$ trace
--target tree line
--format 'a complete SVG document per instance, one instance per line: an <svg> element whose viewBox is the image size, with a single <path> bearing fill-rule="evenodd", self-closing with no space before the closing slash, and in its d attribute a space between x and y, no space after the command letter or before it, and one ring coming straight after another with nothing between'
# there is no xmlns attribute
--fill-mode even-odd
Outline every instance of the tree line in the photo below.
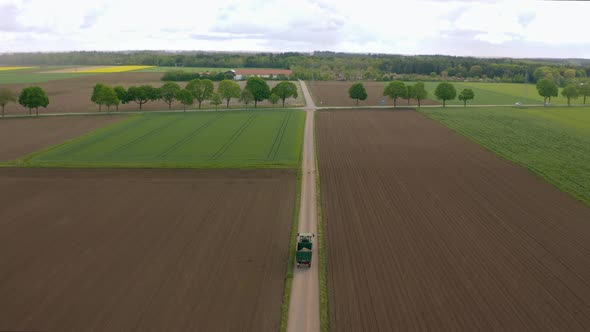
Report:
<svg viewBox="0 0 590 332"><path fill-rule="evenodd" d="M101 83L96 83L90 100L99 106L99 111L103 110L101 106L106 106L108 110L114 105L118 111L119 104L136 103L141 111L143 105L151 101L162 100L171 108L175 100L182 104L185 111L187 107L197 103L200 110L203 102L208 101L217 108L225 102L228 109L231 99L238 99L247 106L253 102L255 109L260 101L269 100L273 105L281 101L284 108L286 99L298 97L297 87L294 83L286 81L281 82L271 89L266 81L258 77L249 77L243 90L238 83L232 80L226 79L220 82L216 92L212 79L191 79L184 88L175 82L166 82L159 89L150 85L132 86L127 89L121 86L112 87Z"/></svg>
<svg viewBox="0 0 590 332"><path fill-rule="evenodd" d="M22 106L28 109L31 116L33 107L36 111L36 115L38 116L38 111L39 107L47 107L49 104L49 99L45 91L41 88L37 86L25 87L19 94L16 94L11 90L7 88L0 88L0 105L2 109L2 118L5 114L5 107L8 103L13 102L17 102Z"/></svg>
<svg viewBox="0 0 590 332"><path fill-rule="evenodd" d="M407 100L409 106L411 99L415 99L418 103L418 107L421 107L421 101L428 97L428 93L423 82L418 82L414 84L407 85L400 81L392 81L386 85L383 91L383 95L392 99L394 104L394 108L397 107L397 101L399 98ZM459 100L463 101L464 107L466 107L467 101L475 98L474 90L467 88L461 91L458 96L457 95L457 91L453 84L448 82L443 82L438 84L434 92L437 99L443 101L443 107L446 107L446 101L453 100L457 97ZM358 106L359 100L366 100L368 95L363 83L353 83L349 89L349 97L356 100L356 105Z"/></svg>
<svg viewBox="0 0 590 332"><path fill-rule="evenodd" d="M567 99L568 106L571 105L571 100L579 97L583 97L583 104L586 104L586 100L589 95L590 97L590 82L588 81L579 82L575 81L571 81L561 90L561 95ZM559 89L555 81L549 78L542 78L536 83L536 88L540 96L544 97L544 106L550 105L552 97L557 97Z"/></svg>
<svg viewBox="0 0 590 332"><path fill-rule="evenodd" d="M590 76L590 61L581 59L532 59L482 58L436 55L418 55L414 56L383 54L356 54L327 52L299 53L295 52L277 53L252 53L144 51L120 52L93 52L31 53L8 53L0 55L0 63L8 65L143 65L181 67L240 68L275 68L292 69L292 78L307 80L377 80L388 81L395 79L404 81L427 80L444 80L449 77L499 82L528 83L535 83L549 72L560 87L567 85L565 81L574 78L582 79Z"/></svg>
<svg viewBox="0 0 590 332"><path fill-rule="evenodd" d="M184 82L189 81L195 79L209 79L213 81L221 81L227 79L232 79L233 75L228 74L225 72L218 71L204 72L191 72L180 69L168 70L162 77L161 80L164 81L177 81ZM279 74L275 76L271 74L270 76L264 79L271 80L286 81L290 79L287 75L283 74Z"/></svg>

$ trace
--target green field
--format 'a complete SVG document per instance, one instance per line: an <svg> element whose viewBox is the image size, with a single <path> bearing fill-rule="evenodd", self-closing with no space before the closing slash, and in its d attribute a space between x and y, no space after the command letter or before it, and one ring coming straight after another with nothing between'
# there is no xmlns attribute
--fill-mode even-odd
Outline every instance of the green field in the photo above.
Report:
<svg viewBox="0 0 590 332"><path fill-rule="evenodd" d="M304 111L288 111L282 110L262 111L232 111L146 114L135 116L130 119L87 135L70 142L24 158L16 163L36 167L168 167L191 168L237 168L272 167L299 167L303 128L305 116Z"/></svg>
<svg viewBox="0 0 590 332"><path fill-rule="evenodd" d="M421 112L505 158L513 161L527 168L561 189L570 193L585 203L590 204L590 107L554 107L516 108L512 107L476 108L422 108Z"/></svg>
<svg viewBox="0 0 590 332"><path fill-rule="evenodd" d="M25 84L40 83L57 80L73 78L84 76L93 75L88 73L43 73L49 71L72 67L74 66L43 66L20 70L0 71L0 84Z"/></svg>

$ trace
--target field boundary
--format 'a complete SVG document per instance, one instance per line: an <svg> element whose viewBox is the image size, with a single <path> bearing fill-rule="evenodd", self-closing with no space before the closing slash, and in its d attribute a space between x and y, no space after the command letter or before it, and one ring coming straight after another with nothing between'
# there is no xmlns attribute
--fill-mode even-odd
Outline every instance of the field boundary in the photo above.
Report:
<svg viewBox="0 0 590 332"><path fill-rule="evenodd" d="M298 227L299 225L299 219L301 200L302 178L302 169L301 162L297 170L296 191L296 199L295 206L291 228L289 244L289 254L287 271L286 273L284 286L283 301L281 307L281 315L279 331L286 332L288 323L289 313L290 297L292 288L294 267L295 263L295 257ZM303 149L303 140L302 142L302 151Z"/></svg>
<svg viewBox="0 0 590 332"><path fill-rule="evenodd" d="M325 227L323 219L321 193L321 187L319 163L319 156L317 140L317 112L314 112L315 121L314 122L314 147L316 170L316 194L317 216L318 249L319 286L320 310L320 331L325 332L329 331L329 312L328 289L326 255L327 246L325 244Z"/></svg>
<svg viewBox="0 0 590 332"><path fill-rule="evenodd" d="M73 145L69 148L65 148L60 154L67 153L81 149L87 147L91 145L101 138L101 134L105 134L101 131L104 129L104 131L111 130L115 133L118 133L125 130L128 126L140 124L147 121L149 118L141 118L136 115L132 117L136 120L134 121L130 121L116 128L104 128L100 128L95 131L88 132L87 134L77 137L71 140L52 147L58 149L62 145L72 143L76 143L76 139L82 140L83 138L88 140L83 144L77 145ZM43 151L37 151L43 153L51 151L52 150L47 150ZM32 159L36 156L31 156Z"/></svg>
<svg viewBox="0 0 590 332"><path fill-rule="evenodd" d="M477 139L473 137L468 136L468 134L462 130L458 128L451 127L444 123L439 121L436 119L429 116L425 113L417 111L421 115L430 120L434 121L455 133L484 149L492 153L500 158L513 164L517 167L521 167L525 169L534 176L541 179L545 182L558 189L558 190L567 194L586 205L590 206L590 200L586 200L581 196L574 192L568 190L560 185L560 182L550 177L544 172L536 167L527 163L519 162L513 160L503 153L495 149L484 144Z"/></svg>
<svg viewBox="0 0 590 332"><path fill-rule="evenodd" d="M75 142L86 138L93 135L98 135L108 130L117 129L117 127L123 127L137 120L138 116L134 115L120 121L91 131L79 136L67 140L63 142L34 152L19 158L2 163L0 163L0 167L24 167L31 167L30 163L31 159L39 155L53 150L68 144L75 143Z"/></svg>

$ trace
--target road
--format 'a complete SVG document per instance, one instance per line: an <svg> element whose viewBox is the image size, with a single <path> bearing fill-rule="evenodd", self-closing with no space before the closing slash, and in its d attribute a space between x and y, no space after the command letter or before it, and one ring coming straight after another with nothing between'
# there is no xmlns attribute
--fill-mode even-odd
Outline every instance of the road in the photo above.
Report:
<svg viewBox="0 0 590 332"><path fill-rule="evenodd" d="M317 246L317 236L314 245L311 268L294 268L293 282L291 292L289 308L289 316L287 328L288 332L310 331L314 332L320 330L319 302L319 282ZM304 132L300 210L298 232L311 232L317 235L316 170L314 144L314 117L315 105L304 82L299 80L307 105L305 109L307 113Z"/></svg>

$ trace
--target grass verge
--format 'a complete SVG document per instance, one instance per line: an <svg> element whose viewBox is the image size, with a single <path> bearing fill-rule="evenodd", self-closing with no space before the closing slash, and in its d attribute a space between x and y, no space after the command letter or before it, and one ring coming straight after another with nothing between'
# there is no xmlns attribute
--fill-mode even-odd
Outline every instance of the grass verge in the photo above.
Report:
<svg viewBox="0 0 590 332"><path fill-rule="evenodd" d="M317 142L316 128L317 112L314 112L314 146L316 175L316 192L318 239L319 278L320 314L320 331L325 332L329 331L329 316L327 276L326 253L327 247L325 244L325 229L323 219L321 196L318 147Z"/></svg>
<svg viewBox="0 0 590 332"><path fill-rule="evenodd" d="M301 200L302 174L302 160L304 139L301 140L301 149L299 157L299 165L297 173L296 192L296 199L290 236L289 247L289 255L287 271L285 278L285 282L282 306L281 307L281 317L279 331L284 332L287 330L288 321L291 290L292 290L293 274L295 262L295 258L299 216L300 212ZM301 130L304 130L304 125L300 130L300 135L305 135Z"/></svg>
<svg viewBox="0 0 590 332"><path fill-rule="evenodd" d="M296 205L294 211L289 244L289 255L287 271L285 278L285 284L282 304L281 309L280 331L285 332L287 328L289 312L290 297L291 293L293 278L293 274L295 262L295 252L298 228L298 224L300 211L302 169L300 166L297 173L296 194Z"/></svg>

